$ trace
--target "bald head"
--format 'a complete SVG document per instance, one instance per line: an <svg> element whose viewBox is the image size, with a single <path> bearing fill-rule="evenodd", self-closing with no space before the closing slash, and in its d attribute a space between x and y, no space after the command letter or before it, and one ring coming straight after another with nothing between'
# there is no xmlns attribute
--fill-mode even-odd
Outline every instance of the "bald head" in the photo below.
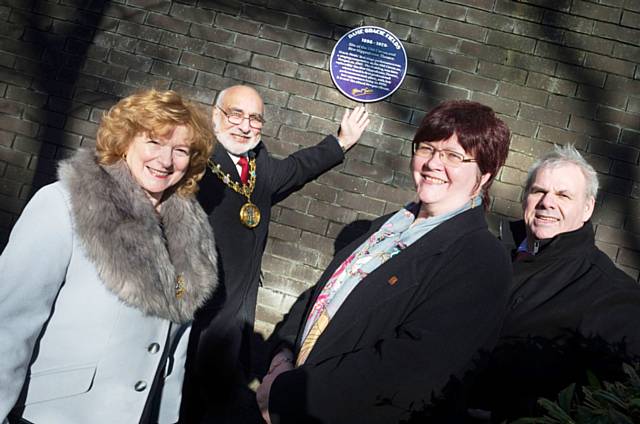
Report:
<svg viewBox="0 0 640 424"><path fill-rule="evenodd" d="M236 97L245 98L260 105L260 114L263 114L264 105L261 97L257 90L249 86L243 85L236 85L223 89L219 94L216 101L216 106L223 107L228 106L228 102L233 102Z"/></svg>

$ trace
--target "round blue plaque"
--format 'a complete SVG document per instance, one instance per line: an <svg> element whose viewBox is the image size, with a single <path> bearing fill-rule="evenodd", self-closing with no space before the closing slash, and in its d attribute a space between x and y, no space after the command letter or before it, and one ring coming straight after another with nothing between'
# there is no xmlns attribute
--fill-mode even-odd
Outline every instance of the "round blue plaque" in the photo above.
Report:
<svg viewBox="0 0 640 424"><path fill-rule="evenodd" d="M337 88L347 97L358 102L374 102L382 100L392 94L401 84L406 74L407 64L406 51L398 38L386 29L374 26L362 26L351 30L341 37L334 47L330 61L330 71L332 79Z"/></svg>

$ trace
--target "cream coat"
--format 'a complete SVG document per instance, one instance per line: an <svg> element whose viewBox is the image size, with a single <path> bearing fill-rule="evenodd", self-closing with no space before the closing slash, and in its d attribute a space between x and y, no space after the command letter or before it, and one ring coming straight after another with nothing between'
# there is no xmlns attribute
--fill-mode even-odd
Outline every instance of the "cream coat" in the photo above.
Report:
<svg viewBox="0 0 640 424"><path fill-rule="evenodd" d="M166 209L176 216L162 216L164 234L151 208L146 210L144 195L121 168L106 170L95 165L85 152L60 173L62 180L40 190L28 204L13 230L8 244L0 260L0 422L15 404L26 420L36 423L137 423L141 416L155 375L162 363L163 351L169 359L161 372L164 377L159 423L172 423L177 421L190 321L193 312L215 287L215 251L206 216L190 199L175 200L179 203ZM203 238L173 241L170 236L176 231L183 233L175 221L190 225ZM170 296L175 290L175 277L180 272L187 278L187 295L182 303ZM179 254L171 254L178 244L192 242L197 252L186 249L186 264L178 270ZM115 206L101 203L100 193L113 200L120 198ZM79 198L78 187L96 190L96 196L85 193ZM100 234L99 225L112 229L109 234ZM159 232L146 228L154 220Z"/></svg>

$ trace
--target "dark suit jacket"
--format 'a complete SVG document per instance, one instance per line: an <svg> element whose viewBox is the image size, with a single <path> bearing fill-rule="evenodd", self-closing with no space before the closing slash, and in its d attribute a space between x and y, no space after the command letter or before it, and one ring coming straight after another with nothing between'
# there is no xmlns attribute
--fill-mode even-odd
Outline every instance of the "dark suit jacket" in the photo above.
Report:
<svg viewBox="0 0 640 424"><path fill-rule="evenodd" d="M537 255L524 260L513 263L514 281L509 312L501 335L502 339L514 337L541 336L550 338L562 335L567 331L577 331L585 337L599 336L609 342L621 342L624 338L633 354L640 355L640 286L614 264L609 257L595 246L593 226L588 221L580 229L567 233L560 234L543 245Z"/></svg>
<svg viewBox="0 0 640 424"><path fill-rule="evenodd" d="M198 199L208 215L214 231L218 252L219 290L196 315L192 328L190 354L184 392L183 421L191 423L199 421L194 414L184 411L202 408L223 409L220 404L227 404L229 395L249 377L251 360L250 343L253 332L257 294L260 281L261 262L267 239L272 206L320 175L341 162L345 157L335 137L328 136L317 145L300 150L283 159L277 159L270 156L264 144L260 143L253 151L256 161L256 184L250 200L260 208L261 220L257 227L249 229L240 222L239 211L247 198L230 189L208 168L200 184ZM222 145L218 143L212 158L233 180L240 181L234 164Z"/></svg>
<svg viewBox="0 0 640 424"><path fill-rule="evenodd" d="M594 233L591 223L587 222L580 229L543 241L537 255L513 263L513 281L508 310L499 343L490 366L474 391L485 409L493 410L494 422L526 416L536 416L540 411L536 401L541 397L556 399L558 392L572 383L586 383L588 370L603 380L613 380L622 377L622 363L630 357L640 355L640 286L616 266L594 243ZM514 241L518 245L525 237L524 222L511 223Z"/></svg>
<svg viewBox="0 0 640 424"><path fill-rule="evenodd" d="M511 279L511 269L507 252L487 229L483 210L475 207L443 223L381 266L360 282L345 301L317 342L303 366L282 374L273 383L270 394L269 409L273 423L394 423L429 404L433 393L437 396L453 375L459 377L471 367L473 355L481 349L491 349L497 339ZM387 215L375 221L371 231L339 252L309 296L296 303L276 332L280 341L299 348L301 334L308 312L320 290L338 266L369 236L387 220Z"/></svg>

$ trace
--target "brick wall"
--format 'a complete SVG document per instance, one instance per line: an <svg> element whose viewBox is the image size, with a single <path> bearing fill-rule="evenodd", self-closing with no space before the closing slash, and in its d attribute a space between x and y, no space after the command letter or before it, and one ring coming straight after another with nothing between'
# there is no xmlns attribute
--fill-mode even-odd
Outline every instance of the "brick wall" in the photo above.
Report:
<svg viewBox="0 0 640 424"><path fill-rule="evenodd" d="M602 185L595 217L597 244L636 280L640 270L640 67L640 2L633 0L457 0L443 1L419 0L256 0L243 2L230 0L49 0L0 0L0 243L3 247L14 222L34 190L54 179L56 162L81 146L92 146L101 113L118 99L141 87L173 88L209 107L220 89L240 81L255 86L265 98L267 123L264 140L275 155L284 155L320 140L323 133L335 131L344 107L354 106L333 87L327 70L330 52L336 40L350 28L365 24L385 27L402 39L409 57L408 73L402 88L384 102L368 105L373 122L359 145L349 152L344 163L274 208L271 234L264 260L264 285L259 294L258 329L267 333L303 290L313 283L332 257L335 246L345 242L362 222L395 209L413 196L408 171L411 138L423 114L442 99L461 98L482 101L498 111L514 132L509 161L493 186L493 214L517 218L525 171L536 156L556 144L576 143L599 172Z"/></svg>

